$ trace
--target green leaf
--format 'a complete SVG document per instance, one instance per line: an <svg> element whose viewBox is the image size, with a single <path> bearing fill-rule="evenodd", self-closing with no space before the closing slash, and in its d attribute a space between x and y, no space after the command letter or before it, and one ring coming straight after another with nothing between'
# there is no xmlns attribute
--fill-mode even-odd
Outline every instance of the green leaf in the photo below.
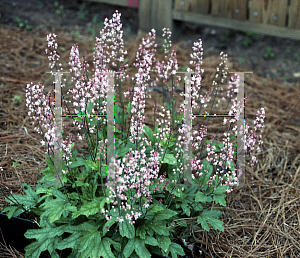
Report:
<svg viewBox="0 0 300 258"><path fill-rule="evenodd" d="M115 119L116 123L120 125L125 121L126 121L127 115L123 115L123 111L116 103L115 105ZM120 112L120 115L117 114ZM129 114L131 113L129 112L128 112ZM127 109L128 111L128 106Z"/></svg>
<svg viewBox="0 0 300 258"><path fill-rule="evenodd" d="M210 196L206 196L203 192L199 191L196 193L195 201L198 202L205 203L207 202L211 202L213 200Z"/></svg>
<svg viewBox="0 0 300 258"><path fill-rule="evenodd" d="M112 217L111 219L107 221L103 227L103 236L105 236L111 226L116 222L116 218ZM106 225L108 228L109 229L106 229Z"/></svg>
<svg viewBox="0 0 300 258"><path fill-rule="evenodd" d="M226 192L226 190L230 187L227 185L222 185L224 186L219 185L214 192L214 194L221 194Z"/></svg>
<svg viewBox="0 0 300 258"><path fill-rule="evenodd" d="M95 241L94 249L93 249L91 257L115 258L115 257L111 250L110 245L111 245L113 241L109 238L104 238L100 245ZM119 245L118 249L122 248ZM114 246L116 250L117 250L116 246Z"/></svg>
<svg viewBox="0 0 300 258"><path fill-rule="evenodd" d="M115 153L116 154L118 158L123 157L128 153L131 147L128 143L126 147L125 146L121 148L116 149L118 148L116 148Z"/></svg>
<svg viewBox="0 0 300 258"><path fill-rule="evenodd" d="M106 242L107 241L114 246L115 250L119 251L120 253L122 248L122 247L120 243L113 240L109 238L104 238Z"/></svg>
<svg viewBox="0 0 300 258"><path fill-rule="evenodd" d="M182 192L181 188L177 188L176 190L178 191L174 191L174 195L177 197L184 199L186 196L187 195L183 192Z"/></svg>
<svg viewBox="0 0 300 258"><path fill-rule="evenodd" d="M145 133L153 145L154 147L155 139L155 138L152 131L149 127L145 125L143 128L145 132Z"/></svg>
<svg viewBox="0 0 300 258"><path fill-rule="evenodd" d="M164 208L158 205L153 204L151 205L149 210L152 212L156 213L156 212L164 210Z"/></svg>
<svg viewBox="0 0 300 258"><path fill-rule="evenodd" d="M86 109L88 114L92 114L93 103L92 102L88 102L88 103L86 107Z"/></svg>
<svg viewBox="0 0 300 258"><path fill-rule="evenodd" d="M71 227L71 226L68 227L64 230L70 230L67 232L78 232L77 229L77 228L83 232L91 232L97 230L99 228L99 224L92 220L88 220L87 222L82 223L78 225L76 229Z"/></svg>
<svg viewBox="0 0 300 258"><path fill-rule="evenodd" d="M52 195L53 189L54 188L47 189L49 188L45 188L45 186L41 186L39 183L36 187L35 192L38 194L42 194L40 193L45 194L43 193L47 194L43 196L47 196ZM41 196L38 200L38 203L39 201L41 198Z"/></svg>
<svg viewBox="0 0 300 258"><path fill-rule="evenodd" d="M203 173L200 178L200 185L204 185L204 186L206 185L208 180L209 180L211 175L213 171L213 166L209 164L209 162L205 160L203 162L203 166L201 170L202 174Z"/></svg>
<svg viewBox="0 0 300 258"><path fill-rule="evenodd" d="M178 256L178 254L182 256L186 255L185 254L184 250L183 249L179 244L175 243L171 243L171 245L169 247L169 251L171 252L172 258L177 258Z"/></svg>
<svg viewBox="0 0 300 258"><path fill-rule="evenodd" d="M79 252L82 252L82 258L94 257L115 258L115 257L111 250L110 245L112 245L113 244L116 250L120 250L121 247L119 243L117 243L110 239L105 237L106 238L101 239L100 232L98 231L92 231L94 232L89 232L83 236L81 237L79 247Z"/></svg>
<svg viewBox="0 0 300 258"><path fill-rule="evenodd" d="M26 209L30 208L36 205L37 201L33 198L26 195L13 194L12 196L9 196L5 198L5 201L11 204L12 205L16 205L20 204L24 206L25 210ZM11 197L13 196L14 198Z"/></svg>
<svg viewBox="0 0 300 258"><path fill-rule="evenodd" d="M202 228L207 231L209 232L209 227L205 219L200 216L198 216L197 221L197 223L200 223Z"/></svg>
<svg viewBox="0 0 300 258"><path fill-rule="evenodd" d="M166 222L164 221L156 221L151 224L149 223L151 222L147 223L148 222L147 220L146 225L155 232L160 235L169 236L169 230L166 226ZM149 232L148 230L148 233L150 236Z"/></svg>
<svg viewBox="0 0 300 258"><path fill-rule="evenodd" d="M135 248L135 251L140 258L151 258L151 253L149 252L145 246L145 241L143 239L137 238L136 239L136 240L134 244Z"/></svg>
<svg viewBox="0 0 300 258"><path fill-rule="evenodd" d="M169 236L166 236L156 235L157 243L158 241L158 246L165 252L167 252L170 245L171 245L171 241Z"/></svg>
<svg viewBox="0 0 300 258"><path fill-rule="evenodd" d="M65 202L66 202L67 196L60 191L56 189L54 189L52 193L53 193L54 196L58 199L60 199L60 201Z"/></svg>
<svg viewBox="0 0 300 258"><path fill-rule="evenodd" d="M150 236L146 236L145 240L145 244L151 245L154 246L158 246L158 242L157 241L154 237Z"/></svg>
<svg viewBox="0 0 300 258"><path fill-rule="evenodd" d="M100 160L98 160L95 162L94 162L90 160L86 160L87 164L92 170L96 171L100 171L101 173L101 177L106 177L106 169L107 165L102 163L101 165L104 167L100 167Z"/></svg>
<svg viewBox="0 0 300 258"><path fill-rule="evenodd" d="M136 236L138 236L142 239L145 239L146 233L146 226L144 225L140 226L136 229Z"/></svg>
<svg viewBox="0 0 300 258"><path fill-rule="evenodd" d="M43 170L39 172L42 173L49 171L50 169L51 168L47 167ZM46 158L46 160L47 160L47 159Z"/></svg>
<svg viewBox="0 0 300 258"><path fill-rule="evenodd" d="M213 185L212 185L209 187L208 188L206 192L207 195L211 194L213 191L215 186Z"/></svg>
<svg viewBox="0 0 300 258"><path fill-rule="evenodd" d="M172 147L175 143L176 142L173 142L177 140L172 137L169 139L169 135L167 134L163 137L166 137L161 141L160 142L161 146L165 148L168 147Z"/></svg>
<svg viewBox="0 0 300 258"><path fill-rule="evenodd" d="M56 201L58 202L53 202L46 207L44 208L49 209L50 209L51 206L52 208L52 210L50 214L49 215L49 222L52 223L60 219L61 216L64 210L64 207L60 202Z"/></svg>
<svg viewBox="0 0 300 258"><path fill-rule="evenodd" d="M215 230L218 230L224 232L224 229L223 224L225 223L217 219L213 218L209 218L208 220L209 222Z"/></svg>
<svg viewBox="0 0 300 258"><path fill-rule="evenodd" d="M179 121L179 123L181 123L183 118L184 118L184 113L179 114L179 117L178 115L175 111L174 116L174 121Z"/></svg>
<svg viewBox="0 0 300 258"><path fill-rule="evenodd" d="M105 203L109 203L109 202L106 197L97 197L99 198L94 198L93 200L82 205L79 211L73 213L72 218L74 219L81 215L85 215L87 217L95 214L100 211L101 211L105 204Z"/></svg>
<svg viewBox="0 0 300 258"><path fill-rule="evenodd" d="M39 229L30 229L25 232L24 236L29 239L33 239L34 238L38 240L40 240L44 238L45 235L48 238L53 238L57 236L61 236L64 232L64 227L66 226L61 226L59 227L54 228L50 227L46 227Z"/></svg>
<svg viewBox="0 0 300 258"><path fill-rule="evenodd" d="M96 163L90 160L86 160L87 165L90 167L94 170L99 170L99 168L98 168Z"/></svg>
<svg viewBox="0 0 300 258"><path fill-rule="evenodd" d="M22 212L23 214L22 209L22 207L20 206L11 206L4 208L2 211L2 213L6 213L5 212L9 211L7 215L8 219L11 219L12 216L17 216L21 214ZM20 211L17 211L18 210Z"/></svg>
<svg viewBox="0 0 300 258"><path fill-rule="evenodd" d="M215 195L214 194L213 199L217 205L218 204L219 204L225 207L226 205L226 201L225 199L226 195L224 194L220 195Z"/></svg>
<svg viewBox="0 0 300 258"><path fill-rule="evenodd" d="M127 113L130 114L132 109L133 109L133 107L129 101L127 108Z"/></svg>
<svg viewBox="0 0 300 258"><path fill-rule="evenodd" d="M50 238L46 235L45 235L38 241L36 241L32 243L24 248L25 252L25 257L40 257L40 256L42 252L47 250L51 244L53 244L54 239L52 238ZM53 255L52 257L54 257Z"/></svg>
<svg viewBox="0 0 300 258"><path fill-rule="evenodd" d="M132 238L134 239L129 239L124 249L123 254L125 257L126 258L130 257L130 256L134 250L135 246L135 244L134 246L136 238Z"/></svg>
<svg viewBox="0 0 300 258"><path fill-rule="evenodd" d="M199 203L193 203L192 205L192 209L197 212L198 211L203 211L203 206Z"/></svg>
<svg viewBox="0 0 300 258"><path fill-rule="evenodd" d="M77 158L78 160L74 162L73 161L71 165L69 165L69 168L74 168L82 166L87 164L87 161L79 158Z"/></svg>
<svg viewBox="0 0 300 258"><path fill-rule="evenodd" d="M213 166L206 160L204 160L203 163L203 168L202 166L203 173L206 169L206 171L211 172L213 171Z"/></svg>
<svg viewBox="0 0 300 258"><path fill-rule="evenodd" d="M38 196L35 191L32 190L30 185L24 183L23 182L22 187L27 196L29 196L30 199L30 197L33 198L34 200L38 200Z"/></svg>
<svg viewBox="0 0 300 258"><path fill-rule="evenodd" d="M54 167L52 161L51 163L51 158L48 158L45 160L47 164L51 170L52 171L54 171Z"/></svg>
<svg viewBox="0 0 300 258"><path fill-rule="evenodd" d="M158 221L161 220L166 220L178 214L177 213L177 212L174 211L169 209L165 209L165 210L157 212L155 215L154 220Z"/></svg>
<svg viewBox="0 0 300 258"><path fill-rule="evenodd" d="M76 181L75 182L72 186L74 189L75 187L75 185L79 187L84 186L88 187L90 185L87 183L82 182L84 181L78 180Z"/></svg>
<svg viewBox="0 0 300 258"><path fill-rule="evenodd" d="M120 234L122 237L126 237L130 239L134 238L135 234L135 229L134 225L131 225L127 220L123 220L125 221L119 223L119 226Z"/></svg>
<svg viewBox="0 0 300 258"><path fill-rule="evenodd" d="M81 232L77 232L66 238L61 241L58 242L55 247L56 248L60 250L62 250L68 248L77 249L78 243L81 236L82 235Z"/></svg>
<svg viewBox="0 0 300 258"><path fill-rule="evenodd" d="M162 163L166 163L172 165L176 164L177 162L177 161L173 154L165 154L164 159ZM162 156L160 156L159 159L159 161L162 161Z"/></svg>
<svg viewBox="0 0 300 258"><path fill-rule="evenodd" d="M79 248L79 252L85 252L91 248L95 239L97 239L97 242L100 243L101 241L100 231L94 230L93 231L83 234L81 238L80 239Z"/></svg>
<svg viewBox="0 0 300 258"><path fill-rule="evenodd" d="M223 224L225 223L213 217L219 217L222 212L217 210L204 210L200 216L198 216L197 223L200 223L203 229L204 229L209 232L209 228L207 223L205 222L207 221L212 225L215 230L219 230L223 232L224 232L224 229Z"/></svg>
<svg viewBox="0 0 300 258"><path fill-rule="evenodd" d="M186 204L183 203L181 204L180 205L184 213L189 217L190 217L190 213L191 213L190 207Z"/></svg>

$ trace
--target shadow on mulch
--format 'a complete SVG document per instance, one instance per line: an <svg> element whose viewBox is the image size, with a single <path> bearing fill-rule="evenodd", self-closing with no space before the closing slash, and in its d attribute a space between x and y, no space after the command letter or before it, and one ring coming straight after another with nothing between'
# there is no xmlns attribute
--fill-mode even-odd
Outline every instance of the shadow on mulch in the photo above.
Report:
<svg viewBox="0 0 300 258"><path fill-rule="evenodd" d="M200 247L202 252L202 257L242 257L281 257L290 258L300 256L300 234L299 230L300 212L299 186L300 174L300 121L299 112L300 82L293 86L287 83L281 83L260 77L254 74L245 74L245 94L250 97L245 108L246 117L250 120L253 129L253 120L258 109L264 106L266 114L263 136L262 152L255 155L259 161L254 168L246 165L245 184L238 187L227 197L227 207L217 207L223 211L224 233L212 229L208 232L190 230L189 234ZM4 186L8 187L7 194L12 193L24 194L21 186L22 182L34 186L40 177L40 171L46 168L45 156L46 148L41 145L42 136L35 131L27 112L25 96L25 89L27 84L41 82L45 85L45 95L52 87L53 76L44 72L50 71L44 50L47 46L45 32L37 28L32 31L23 30L1 27L0 49L3 57L0 61L0 68L3 72L0 77L0 165L5 170L1 172L1 181ZM212 56L203 60L204 75L202 85L211 85L220 61L220 57ZM57 38L58 44L66 49L60 49L61 62L67 63L71 47L75 42L74 37L67 33L60 32ZM95 42L87 42L83 37L79 42L80 55L85 54L91 68L93 56L91 50ZM191 52L180 47L182 42L177 42L177 57L179 66L189 65ZM125 42L125 48L128 52L129 66L134 62L137 49L141 41ZM1 246L0 257L24 257L17 252ZM12 99L15 95L20 96L23 102L18 103ZM129 68L127 73L133 76L136 68ZM238 69L233 67L229 57L228 64L229 70ZM148 108L146 103L146 114L152 115L152 108ZM164 54L157 53L156 57L163 61ZM1 197L1 206L6 207L5 198ZM146 119L146 124L153 125L153 119ZM193 257L201 257L197 254Z"/></svg>

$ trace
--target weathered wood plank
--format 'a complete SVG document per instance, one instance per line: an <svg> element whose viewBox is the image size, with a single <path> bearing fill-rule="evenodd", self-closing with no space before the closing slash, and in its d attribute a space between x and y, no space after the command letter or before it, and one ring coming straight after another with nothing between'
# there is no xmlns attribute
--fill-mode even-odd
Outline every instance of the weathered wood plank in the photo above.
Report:
<svg viewBox="0 0 300 258"><path fill-rule="evenodd" d="M175 4L174 6L176 10L189 11L193 12L209 14L209 7L210 1L208 0L175 0Z"/></svg>
<svg viewBox="0 0 300 258"><path fill-rule="evenodd" d="M172 9L172 0L163 0L165 1L157 0L141 0L139 6L139 26L141 30L145 32L149 32L152 28L156 28L156 36L157 34L160 38L161 37L163 33L162 29L165 28L170 28L171 32L173 30Z"/></svg>
<svg viewBox="0 0 300 258"><path fill-rule="evenodd" d="M290 28L300 29L300 1L298 0L291 0L291 1L288 14L289 14L288 25L289 29Z"/></svg>
<svg viewBox="0 0 300 258"><path fill-rule="evenodd" d="M233 18L234 19L245 20L247 19L248 1L249 0L226 0L222 1L218 0L212 0L212 10L211 14L214 15L221 17Z"/></svg>
<svg viewBox="0 0 300 258"><path fill-rule="evenodd" d="M237 30L250 31L259 33L278 37L287 38L298 40L300 40L300 29L292 29L269 24L263 24L259 23L251 22L247 20L238 20L220 17L216 17L216 16L197 13L186 12L173 10L173 19L188 22L193 22L206 25L213 26L217 26Z"/></svg>
<svg viewBox="0 0 300 258"><path fill-rule="evenodd" d="M286 26L288 0L264 0L266 1L258 0L252 0L250 3L249 20L255 22L257 22L267 24L271 24L281 26Z"/></svg>
<svg viewBox="0 0 300 258"><path fill-rule="evenodd" d="M214 26L257 32L269 35L299 40L300 18L300 0L207 0L116 0L82 0L93 2L105 3L120 6L128 6L129 1L134 5L139 4L140 29L145 32L149 32L154 27L157 32L157 36L162 35L162 28L169 28L174 34L180 27L180 21L192 22ZM172 10L172 1L174 2L174 10ZM211 13L209 15L210 3L211 1ZM181 12L185 12L184 16ZM225 20L220 19L225 17ZM247 13L249 10L249 16Z"/></svg>
<svg viewBox="0 0 300 258"><path fill-rule="evenodd" d="M250 0L249 16L249 20L252 22L262 23L263 19L263 13L264 5L264 1L258 0L252 0L251 2Z"/></svg>
<svg viewBox="0 0 300 258"><path fill-rule="evenodd" d="M84 0L82 1L91 2L95 2L109 4L113 5L122 6L128 7L128 0ZM136 7L136 5L131 6L134 7ZM135 1L139 1L137 0L132 0Z"/></svg>

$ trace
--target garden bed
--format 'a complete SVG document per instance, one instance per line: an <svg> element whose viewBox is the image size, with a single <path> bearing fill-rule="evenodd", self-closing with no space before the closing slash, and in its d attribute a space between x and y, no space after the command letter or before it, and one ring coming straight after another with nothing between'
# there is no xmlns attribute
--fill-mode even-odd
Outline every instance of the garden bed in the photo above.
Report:
<svg viewBox="0 0 300 258"><path fill-rule="evenodd" d="M260 35L257 41L245 48L240 44L249 37L239 32L209 27L204 27L187 24L185 32L172 44L177 46L178 67L189 65L192 43L201 37L203 41L204 55L203 63L204 73L202 84L204 88L211 84L220 61L219 54L222 50L228 54L229 71L235 70L251 70L255 73L245 75L245 94L250 97L245 108L246 119L253 120L258 109L264 106L266 113L262 152L256 155L259 163L253 168L246 166L245 185L236 188L226 199L227 206L219 209L223 211L224 231L197 232L192 229L186 233L198 244L203 256L198 254L193 257L282 257L291 258L300 256L299 220L300 210L299 190L300 172L299 138L300 128L299 109L300 83L296 73L300 71L300 63L295 54L300 55L299 48L296 47L299 42ZM45 39L46 33L55 32L58 36L58 43L66 49L61 49L61 62L68 60L71 46L78 41L81 53L85 54L92 66L92 51L95 41L89 41L92 33L88 32L93 15L97 12L101 21L110 16L117 8L122 14L121 19L124 26L131 29L124 29L125 48L128 52L129 66L134 62L136 51L141 41L141 37L137 37L137 26L130 19L136 19L137 15L130 9L104 5L88 4L93 10L85 15L85 21L77 18L81 5L76 3L65 5L65 11L69 18L65 18L54 12L59 8L48 2L43 8L43 13L38 9L39 1L31 0L25 2L17 0L14 7L10 1L1 1L0 10L7 10L6 13L1 13L0 66L2 73L0 77L0 165L3 169L0 173L2 186L5 186L6 193L23 193L21 183L28 183L34 186L40 177L40 171L47 167L44 154L47 148L41 146L42 136L35 132L27 113L25 94L26 83L41 82L45 85L45 93L52 89L52 76L44 73L49 70L47 56L43 53L47 45ZM14 18L22 15L23 20L32 25L32 30L16 27L20 25ZM264 58L265 46L272 46L275 54L275 58ZM7 249L2 247L0 257L23 257L17 253L13 256ZM145 114L151 117L154 99L147 101ZM133 77L135 68L128 68L128 74ZM157 53L156 57L164 61L164 53ZM148 118L145 123L152 127L153 120ZM162 94L157 93L157 100L162 102ZM5 206L4 198L1 197L1 207ZM64 5L64 1L60 1L59 5ZM120 104L117 94L116 102ZM79 25L76 29L74 23Z"/></svg>

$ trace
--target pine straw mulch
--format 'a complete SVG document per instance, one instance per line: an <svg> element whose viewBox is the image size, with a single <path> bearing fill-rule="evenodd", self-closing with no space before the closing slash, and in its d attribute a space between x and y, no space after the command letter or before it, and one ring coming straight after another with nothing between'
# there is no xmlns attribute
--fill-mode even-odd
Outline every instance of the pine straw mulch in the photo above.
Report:
<svg viewBox="0 0 300 258"><path fill-rule="evenodd" d="M300 121L299 112L300 82L293 86L287 83L281 83L260 77L254 73L245 75L245 88L246 96L250 96L245 109L246 116L251 121L249 126L253 126L253 120L258 109L264 107L266 112L265 127L263 138L262 152L256 155L259 163L253 168L246 165L245 184L237 188L227 196L227 207L217 207L223 211L224 233L212 230L208 232L191 232L202 249L203 257L280 257L291 258L300 256L300 233L299 229L300 213L299 185L300 177ZM47 32L37 28L32 31L25 31L10 27L1 26L0 52L3 57L0 61L0 70L3 71L0 78L0 165L5 170L1 172L1 183L10 189L5 189L7 194L12 193L24 194L20 184L24 182L34 186L40 175L40 171L47 167L44 159L46 150L40 143L42 136L35 132L27 113L28 109L25 105L25 89L28 82L42 82L45 87L45 94L52 89L52 76L44 73L49 70L47 56L43 53L47 45L45 40ZM71 47L75 42L79 43L80 54L85 54L92 66L92 48L95 42L88 42L84 36L77 42L70 33L63 32L56 29L58 45L65 47L65 51L60 50L61 62L67 64ZM216 68L220 62L220 57L212 56L203 60L204 73L202 83L203 87L210 85L215 75ZM188 65L190 60L190 50L184 50L178 42L177 47L178 66ZM133 63L139 41L125 42L125 48L128 52L129 64ZM0 257L24 257L20 254L1 246ZM12 101L16 94L24 100L19 104ZM236 69L228 56L227 64L230 70ZM151 108L146 104L146 114L152 114L153 100ZM6 207L3 195L1 197L1 206ZM136 70L131 69L127 70L131 77ZM150 126L153 120L148 118L147 122ZM21 165L14 167L12 161ZM158 58L163 58L164 54L160 53ZM63 66L65 71L69 67ZM155 94L158 98L162 96Z"/></svg>

